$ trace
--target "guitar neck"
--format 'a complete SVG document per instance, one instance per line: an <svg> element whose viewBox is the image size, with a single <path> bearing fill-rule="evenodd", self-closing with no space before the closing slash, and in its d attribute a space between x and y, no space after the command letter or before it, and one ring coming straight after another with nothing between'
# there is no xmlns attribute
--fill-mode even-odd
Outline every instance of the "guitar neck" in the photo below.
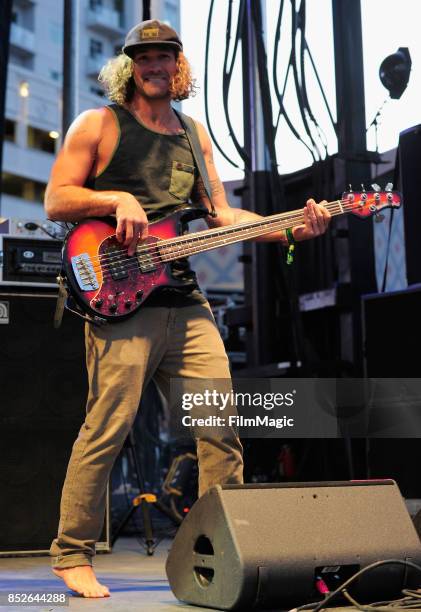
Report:
<svg viewBox="0 0 421 612"><path fill-rule="evenodd" d="M231 244L251 239L300 224L304 222L303 208L297 210L273 215L251 222L236 224L219 228L200 231L176 238L158 241L155 246L159 249L161 259L166 262L207 251ZM349 211L340 199L327 204L326 207L332 216L344 214Z"/></svg>

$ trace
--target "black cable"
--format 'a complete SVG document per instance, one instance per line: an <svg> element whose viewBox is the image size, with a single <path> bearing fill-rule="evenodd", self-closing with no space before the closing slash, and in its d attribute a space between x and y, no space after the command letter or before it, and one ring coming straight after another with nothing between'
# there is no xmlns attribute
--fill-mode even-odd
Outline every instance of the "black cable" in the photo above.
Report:
<svg viewBox="0 0 421 612"><path fill-rule="evenodd" d="M386 287L388 272L388 267L390 248L391 243L392 229L394 214L394 209L392 208L390 212L389 221L389 226L387 243L386 250L386 256L382 284L380 293L384 293L386 291Z"/></svg>
<svg viewBox="0 0 421 612"><path fill-rule="evenodd" d="M280 95L280 100L284 98L286 90L290 68L292 69L292 59L293 53L291 48L287 69L285 75L284 83L282 92ZM293 133L297 134L298 139L304 144L310 153L312 157L314 162L316 161L316 157L313 150L301 137L298 133L294 127ZM278 129L279 121L281 114L281 107L279 110L276 126L276 129ZM298 98L298 93L297 96ZM286 114L285 117L286 119Z"/></svg>
<svg viewBox="0 0 421 612"><path fill-rule="evenodd" d="M322 602L308 604L295 608L293 612L298 612L301 610L312 610L312 612L318 612L326 607L327 603L334 599L336 596L341 594L343 590L368 571L380 566L390 564L398 564L412 567L421 573L421 566L407 560L395 559L388 559L373 563L361 569L348 579L333 592L329 593Z"/></svg>
<svg viewBox="0 0 421 612"><path fill-rule="evenodd" d="M386 250L386 258L383 277L381 289L380 293L384 293L386 290L387 277L388 269L387 271L389 258L392 229L394 213L394 208L392 208L390 213L389 222L389 227L388 240ZM397 186L399 181L400 173L399 150L398 146L396 150L395 166L394 170L393 183ZM377 175L377 163L376 165L376 177ZM375 151L378 152L378 150Z"/></svg>
<svg viewBox="0 0 421 612"><path fill-rule="evenodd" d="M336 135L338 134L338 127L336 122L334 121L332 113L324 91L318 72L309 47L305 40L305 51L307 51L311 64L319 86L326 108L333 127Z"/></svg>
<svg viewBox="0 0 421 612"><path fill-rule="evenodd" d="M321 159L321 155L316 143L311 133L306 116L302 90L298 75L298 72L295 47L297 35L299 29L297 21L296 0L291 0L291 56L290 60L293 73L299 109L305 130L310 140L319 160Z"/></svg>
<svg viewBox="0 0 421 612"><path fill-rule="evenodd" d="M396 612L396 610L403 610L415 608L419 610L420 601L417 601L418 597L416 596L407 597L396 600L392 600L371 604L361 604L357 601L348 593L346 589L342 589L342 593L344 596L354 607L363 612Z"/></svg>
<svg viewBox="0 0 421 612"><path fill-rule="evenodd" d="M326 137L322 129L312 111L308 98L305 71L305 56L306 40L305 36L306 20L306 0L302 0L299 11L299 18L297 26L301 33L300 40L300 65L301 85L304 107L314 125L320 140L325 150L325 154L327 157L327 142Z"/></svg>
<svg viewBox="0 0 421 612"><path fill-rule="evenodd" d="M55 240L62 241L62 240L58 238L53 234L51 233L42 226L35 222L26 222L24 226L26 230L32 231L36 231L34 230L38 229L42 231L51 238Z"/></svg>
<svg viewBox="0 0 421 612"><path fill-rule="evenodd" d="M306 14L306 0L301 0L300 7L296 24L296 29L297 33L300 32L300 69L301 89L301 93L303 102L303 106L308 113L310 118L316 126L318 125L316 119L312 113L308 98L305 74L304 57L305 42Z"/></svg>
<svg viewBox="0 0 421 612"><path fill-rule="evenodd" d="M228 157L219 144L217 139L212 129L209 115L208 94L208 66L209 52L210 34L212 19L213 10L214 4L214 0L211 0L209 10L206 34L205 57L204 93L205 111L206 120L210 135L216 147L225 159L234 167L239 168L237 164Z"/></svg>
<svg viewBox="0 0 421 612"><path fill-rule="evenodd" d="M231 138L238 153L244 162L247 169L250 169L250 159L244 147L241 146L235 134L231 123L228 105L229 93L233 70L239 42L241 35L241 31L244 18L245 8L245 1L241 0L238 15L236 33L234 44L233 52L229 69L227 69L231 32L232 10L232 0L230 0L229 5L226 31L225 48L225 52L223 66L223 94L222 98L225 117Z"/></svg>
<svg viewBox="0 0 421 612"><path fill-rule="evenodd" d="M259 3L252 3L252 18L254 25L256 45L257 63L259 79L260 91L262 102L262 109L263 125L266 145L270 163L270 168L271 192L274 200L283 204L281 210L285 209L284 203L285 199L279 176L275 143L275 136L273 122L273 116L269 82L267 68L267 59L265 47L263 39L263 29L261 12Z"/></svg>
<svg viewBox="0 0 421 612"><path fill-rule="evenodd" d="M303 140L290 119L283 104L283 98L284 92L281 94L279 88L277 72L278 49L280 41L281 26L284 4L284 0L281 0L280 8L277 21L274 45L274 49L272 66L273 70L273 81L275 93L279 106L278 118L276 123L275 134L276 135L281 115L283 116L288 126L293 134L308 150L312 156L312 157L315 162L315 156L310 146ZM284 89L285 91L286 82L289 70L290 64L289 62L284 85Z"/></svg>
<svg viewBox="0 0 421 612"><path fill-rule="evenodd" d="M421 599L421 591L419 590L407 589L403 589L402 592L405 595L409 595L407 596L418 598L416 599Z"/></svg>

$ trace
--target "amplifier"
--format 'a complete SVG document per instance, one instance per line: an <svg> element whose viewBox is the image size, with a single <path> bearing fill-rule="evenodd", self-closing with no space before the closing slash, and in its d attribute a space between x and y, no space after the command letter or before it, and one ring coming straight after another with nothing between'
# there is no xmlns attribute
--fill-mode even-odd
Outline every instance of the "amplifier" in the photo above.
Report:
<svg viewBox="0 0 421 612"><path fill-rule="evenodd" d="M35 237L39 238L61 240L64 238L68 230L67 224L62 225L61 223L45 219L21 218L10 218L0 217L0 234L21 237Z"/></svg>
<svg viewBox="0 0 421 612"><path fill-rule="evenodd" d="M47 554L52 540L56 536L58 527L61 492L72 447L84 419L88 384L85 363L84 324L80 319L65 312L61 327L54 330L53 321L57 296L56 292L37 291L15 292L0 287L0 526L0 557ZM107 494L105 522L97 546L97 551L110 552L110 495Z"/></svg>
<svg viewBox="0 0 421 612"><path fill-rule="evenodd" d="M62 241L58 240L8 235L0 235L0 285L16 285L32 287L57 287L56 278L61 269L61 259Z"/></svg>
<svg viewBox="0 0 421 612"><path fill-rule="evenodd" d="M421 329L418 323L418 318L421 306L421 284L415 284L404 290L362 296L362 325L364 353L364 376L371 378L419 378L421 374L421 368L419 360L413 357L417 355L421 341Z"/></svg>

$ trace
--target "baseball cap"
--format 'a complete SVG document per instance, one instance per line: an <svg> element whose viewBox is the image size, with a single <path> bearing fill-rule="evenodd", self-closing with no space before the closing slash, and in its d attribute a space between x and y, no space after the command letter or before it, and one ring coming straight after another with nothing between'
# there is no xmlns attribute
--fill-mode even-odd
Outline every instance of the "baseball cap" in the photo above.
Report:
<svg viewBox="0 0 421 612"><path fill-rule="evenodd" d="M148 20L140 23L133 27L127 34L123 48L123 52L127 55L132 58L137 47L149 44L169 45L178 51L183 49L182 43L176 31L164 22L157 20Z"/></svg>

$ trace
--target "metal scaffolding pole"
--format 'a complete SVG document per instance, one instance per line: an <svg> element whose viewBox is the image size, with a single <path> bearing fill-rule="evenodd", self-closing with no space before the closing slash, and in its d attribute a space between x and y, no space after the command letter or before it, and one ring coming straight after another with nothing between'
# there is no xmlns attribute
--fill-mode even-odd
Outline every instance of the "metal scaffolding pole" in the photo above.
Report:
<svg viewBox="0 0 421 612"><path fill-rule="evenodd" d="M370 161L366 147L366 130L361 9L360 0L332 0L332 8L334 35L335 67L338 128L338 155L344 162L343 186L346 191L350 182L356 191L360 190L362 182L367 186L370 181ZM348 228L353 309L352 335L353 339L353 360L355 364L362 364L361 312L360 299L362 294L376 291L373 236L372 223L360 223L359 219L350 216L348 220Z"/></svg>
<svg viewBox="0 0 421 612"><path fill-rule="evenodd" d="M77 73L76 75L77 65L76 58L79 51L76 45L77 19L77 4L78 0L64 0L64 20L63 43L63 79L62 102L62 137L63 139L69 127L76 115L77 110L76 106L77 86Z"/></svg>
<svg viewBox="0 0 421 612"><path fill-rule="evenodd" d="M263 20L265 4L264 0L246 0L242 33L242 56L244 123L244 147L251 166L247 169L243 199L243 207L264 216L269 215L284 209L283 194L276 166L274 143L272 138L273 126L272 108L268 94L269 89L264 54L264 31ZM280 313L279 308L280 301L278 277L282 276L282 263L278 261L280 255L276 245L249 243L245 248L249 255L245 271L246 303L251 309L251 329L248 335L247 348L247 363L253 368L283 360L291 359L290 348L285 341L285 336L292 324L287 305L284 313ZM285 314L281 323L280 314Z"/></svg>
<svg viewBox="0 0 421 612"><path fill-rule="evenodd" d="M7 84L7 76L9 53L9 44L11 23L12 7L12 0L3 0L0 4L0 206L1 204L2 182L3 154L3 145L5 117L6 92Z"/></svg>

